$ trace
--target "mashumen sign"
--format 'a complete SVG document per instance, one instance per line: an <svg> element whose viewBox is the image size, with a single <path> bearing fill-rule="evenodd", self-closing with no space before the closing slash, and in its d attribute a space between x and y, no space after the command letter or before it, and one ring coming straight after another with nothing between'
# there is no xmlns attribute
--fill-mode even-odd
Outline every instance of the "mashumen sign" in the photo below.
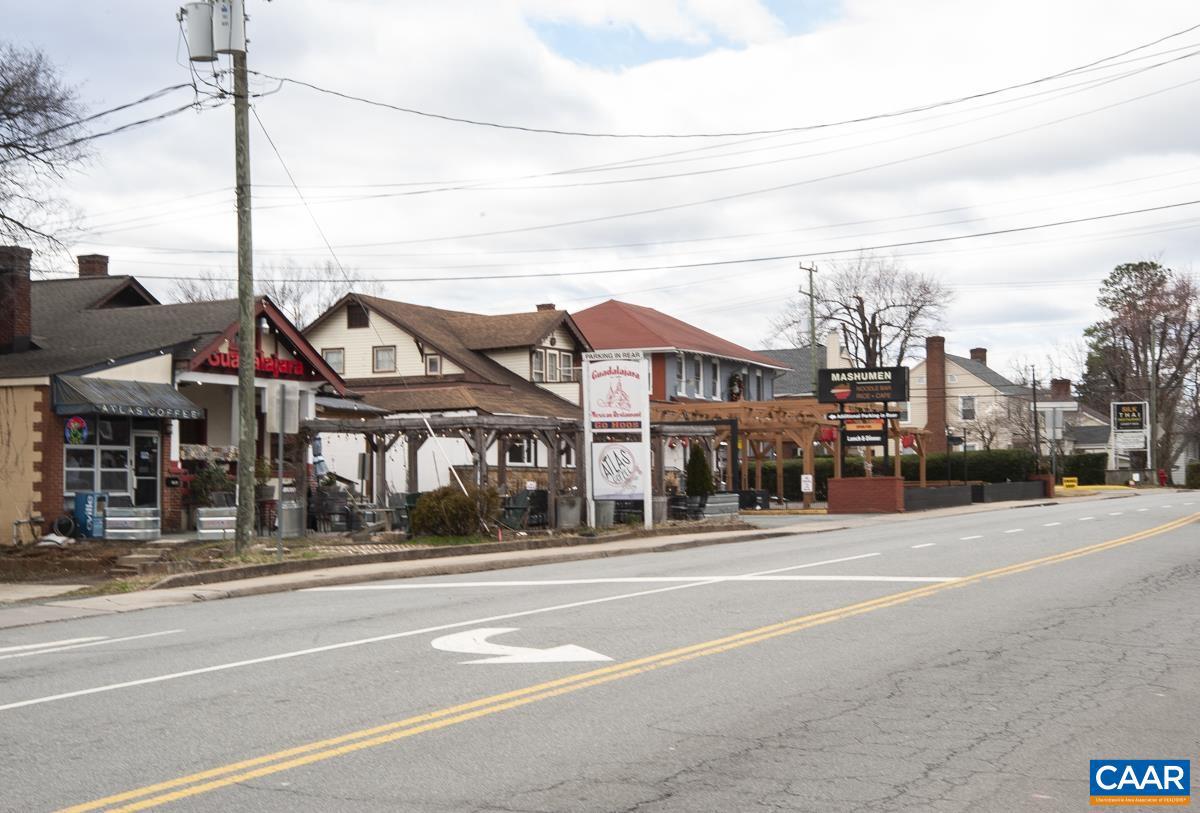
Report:
<svg viewBox="0 0 1200 813"><path fill-rule="evenodd" d="M823 403L847 404L851 403L902 402L908 400L908 367L887 367L883 368L826 368L818 370L818 402Z"/></svg>

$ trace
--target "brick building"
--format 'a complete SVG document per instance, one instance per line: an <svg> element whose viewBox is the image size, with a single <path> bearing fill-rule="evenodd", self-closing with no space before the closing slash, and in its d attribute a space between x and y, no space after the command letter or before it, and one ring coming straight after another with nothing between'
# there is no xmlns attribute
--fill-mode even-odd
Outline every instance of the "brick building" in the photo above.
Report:
<svg viewBox="0 0 1200 813"><path fill-rule="evenodd" d="M30 249L0 246L0 529L16 534L18 524L40 517L35 530L42 532L73 507L75 493L106 492L111 506L138 510L138 531L125 538L151 538L161 531L183 528L181 476L190 468L216 461L235 467L237 427L237 300L163 305L131 276L109 276L107 256L81 255L77 278L31 281ZM318 392L344 394L344 382L268 299L256 301L257 385L259 456L270 457L274 432L294 433L299 419L313 416Z"/></svg>

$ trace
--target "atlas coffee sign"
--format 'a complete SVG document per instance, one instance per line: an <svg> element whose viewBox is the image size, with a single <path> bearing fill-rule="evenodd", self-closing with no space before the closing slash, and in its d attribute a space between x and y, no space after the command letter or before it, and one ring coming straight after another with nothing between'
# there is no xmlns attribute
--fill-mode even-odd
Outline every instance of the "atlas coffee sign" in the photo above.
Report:
<svg viewBox="0 0 1200 813"><path fill-rule="evenodd" d="M644 450L640 443L597 443L592 448L592 481L593 499L608 500L639 500L643 497L647 467Z"/></svg>
<svg viewBox="0 0 1200 813"><path fill-rule="evenodd" d="M293 378L306 379L311 377L310 372L302 361L295 359L281 358L276 355L268 356L258 352L255 358L255 368L256 374L278 378ZM239 363L239 354L235 349L227 352L212 352L205 361L205 365L209 368L223 371L228 370L237 371Z"/></svg>
<svg viewBox="0 0 1200 813"><path fill-rule="evenodd" d="M827 368L818 370L818 402L823 403L846 404L863 403L900 402L908 401L908 367L887 367L883 368Z"/></svg>

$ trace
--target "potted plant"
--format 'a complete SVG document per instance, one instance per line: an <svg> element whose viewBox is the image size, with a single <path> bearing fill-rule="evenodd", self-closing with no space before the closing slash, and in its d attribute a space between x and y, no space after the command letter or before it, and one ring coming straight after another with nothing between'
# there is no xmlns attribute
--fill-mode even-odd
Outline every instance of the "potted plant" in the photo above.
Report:
<svg viewBox="0 0 1200 813"><path fill-rule="evenodd" d="M275 488L267 484L272 475L269 461L264 458L257 458L255 464L256 500L270 500L275 498Z"/></svg>
<svg viewBox="0 0 1200 813"><path fill-rule="evenodd" d="M698 514L702 515L707 502L708 496L715 492L711 472L703 447L696 442L691 448L686 467L686 487L689 500L689 510L695 505Z"/></svg>
<svg viewBox="0 0 1200 813"><path fill-rule="evenodd" d="M196 509L213 507L215 502L214 495L221 493L226 493L234 491L234 483L225 469L218 464L210 463L205 465L189 478L188 486L189 520L191 528L196 526Z"/></svg>

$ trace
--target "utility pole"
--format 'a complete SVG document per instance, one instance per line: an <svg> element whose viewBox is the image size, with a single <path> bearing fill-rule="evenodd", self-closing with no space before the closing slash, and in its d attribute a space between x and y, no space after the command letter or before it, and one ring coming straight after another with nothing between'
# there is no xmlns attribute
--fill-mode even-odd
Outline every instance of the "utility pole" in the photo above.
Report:
<svg viewBox="0 0 1200 813"><path fill-rule="evenodd" d="M1031 382L1034 444L1035 456L1035 473L1040 474L1040 418L1038 410L1037 391L1036 366L1031 364Z"/></svg>
<svg viewBox="0 0 1200 813"><path fill-rule="evenodd" d="M1156 452L1157 424L1157 362L1154 339L1155 324L1152 318L1149 324L1149 333L1148 348L1149 356L1147 366L1149 377L1149 439L1147 453L1147 465L1152 486L1157 484Z"/></svg>
<svg viewBox="0 0 1200 813"><path fill-rule="evenodd" d="M255 513L255 484L257 419L254 387L256 335L251 220L251 184L248 117L249 101L246 54L243 50L233 52L236 197L237 218L239 327L238 332L238 378L239 424L235 550L239 553L247 549L253 540Z"/></svg>
<svg viewBox="0 0 1200 813"><path fill-rule="evenodd" d="M814 277L817 269L815 265L807 267L800 263L799 270L808 272L809 323L811 379L812 392L815 398L818 384L818 368L816 334ZM806 293L801 289L800 294Z"/></svg>

